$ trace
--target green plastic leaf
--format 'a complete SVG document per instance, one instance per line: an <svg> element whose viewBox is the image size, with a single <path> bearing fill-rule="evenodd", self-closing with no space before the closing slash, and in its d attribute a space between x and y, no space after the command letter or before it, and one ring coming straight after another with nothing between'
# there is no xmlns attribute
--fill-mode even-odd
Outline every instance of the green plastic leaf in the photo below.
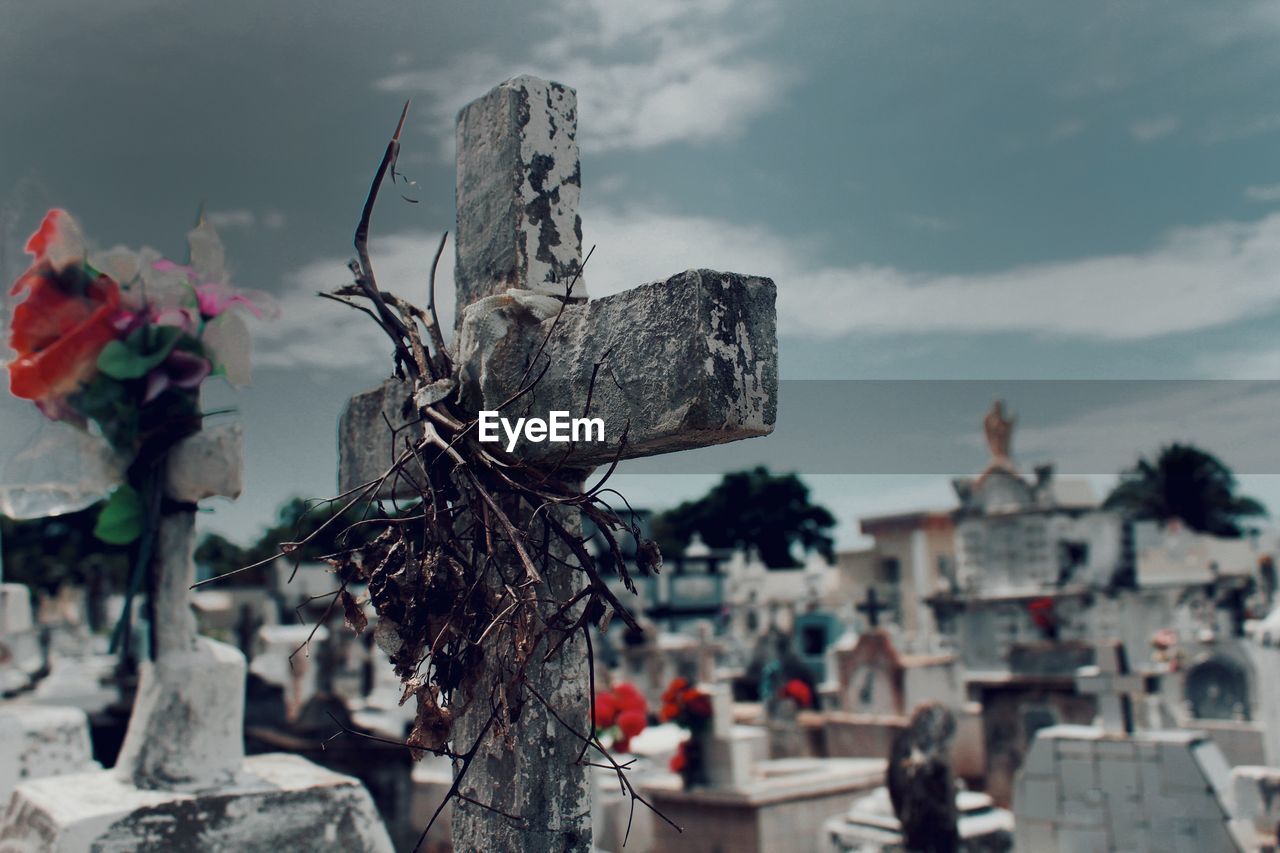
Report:
<svg viewBox="0 0 1280 853"><path fill-rule="evenodd" d="M141 497L137 491L127 484L123 484L114 489L99 514L94 529L94 535L103 542L115 545L126 545L137 539L143 532L145 509Z"/></svg>
<svg viewBox="0 0 1280 853"><path fill-rule="evenodd" d="M104 347L98 358L98 367L101 372L115 379L134 379L143 377L167 358L182 333L177 327L163 326L138 330L125 341L113 340Z"/></svg>

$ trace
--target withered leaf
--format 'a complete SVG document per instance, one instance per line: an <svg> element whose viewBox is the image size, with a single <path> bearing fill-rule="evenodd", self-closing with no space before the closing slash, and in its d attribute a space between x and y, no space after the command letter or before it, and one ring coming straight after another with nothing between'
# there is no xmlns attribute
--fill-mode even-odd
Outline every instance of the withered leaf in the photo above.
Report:
<svg viewBox="0 0 1280 853"><path fill-rule="evenodd" d="M340 593L341 602L344 609L345 624L357 634L361 634L367 626L367 618L362 608L348 590L344 588Z"/></svg>
<svg viewBox="0 0 1280 853"><path fill-rule="evenodd" d="M428 690L421 690L418 694L418 707L414 725L406 741L409 746L437 752L445 748L450 734L452 719L449 709L439 707L434 698ZM415 752L414 757L419 759L420 755Z"/></svg>

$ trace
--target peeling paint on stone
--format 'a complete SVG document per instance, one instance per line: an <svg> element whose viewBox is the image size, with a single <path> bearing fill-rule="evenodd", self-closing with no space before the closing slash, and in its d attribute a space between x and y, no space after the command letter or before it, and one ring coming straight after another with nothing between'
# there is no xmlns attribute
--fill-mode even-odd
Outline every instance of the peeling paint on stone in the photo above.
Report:
<svg viewBox="0 0 1280 853"><path fill-rule="evenodd" d="M568 87L524 75L505 82L462 110L457 127L457 187L458 227L455 238L458 321L471 303L513 287L564 297L566 286L581 269L581 225L578 213L581 177L576 132L576 93ZM586 283L580 275L570 296L575 299L586 299Z"/></svg>

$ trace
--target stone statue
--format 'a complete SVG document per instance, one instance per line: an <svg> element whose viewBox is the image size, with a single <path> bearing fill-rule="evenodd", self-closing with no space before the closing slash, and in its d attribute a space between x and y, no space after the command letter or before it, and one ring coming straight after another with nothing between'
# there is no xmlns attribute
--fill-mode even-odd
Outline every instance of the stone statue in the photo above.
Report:
<svg viewBox="0 0 1280 853"><path fill-rule="evenodd" d="M913 853L955 853L960 849L956 803L956 787L949 760L950 745L955 735L956 725L953 714L938 701L920 705L915 711L908 728L899 733L892 744L887 775L887 785L895 812L901 824L904 849Z"/></svg>
<svg viewBox="0 0 1280 853"><path fill-rule="evenodd" d="M1005 414L1003 401L997 398L983 420L983 424L986 440L989 446L994 461L1011 462L1011 446L1013 429L1017 420Z"/></svg>

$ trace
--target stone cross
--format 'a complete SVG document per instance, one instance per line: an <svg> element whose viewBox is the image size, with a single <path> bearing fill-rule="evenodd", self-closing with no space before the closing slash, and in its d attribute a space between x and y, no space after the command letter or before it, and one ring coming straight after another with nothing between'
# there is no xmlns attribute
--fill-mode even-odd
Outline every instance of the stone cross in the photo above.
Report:
<svg viewBox="0 0 1280 853"><path fill-rule="evenodd" d="M538 352L541 380L502 413L509 418L566 411L604 419L605 441L570 445L521 441L514 452L527 463L585 472L616 457L624 424L630 425L622 458L671 452L769 434L775 421L777 372L775 286L768 278L695 269L603 299L587 301L582 271L576 95L572 88L521 76L499 86L461 110L457 127L457 179L456 282L459 331L454 352L467 405L477 410L495 410L527 384L526 373ZM472 765L461 793L492 805L496 812L456 802L453 820L455 850L590 851L591 845L586 768L575 763L582 743L533 702L526 703L508 743L487 743ZM340 423L339 478L342 492L376 479L390 466L394 451L383 414L397 427L405 424L402 405L413 389L394 379L351 400ZM573 723L587 731L587 669L583 650L568 645L562 654L528 671L529 683L572 713ZM490 712L475 702L454 728L455 746L465 746ZM573 572L554 568L545 579L554 597L573 593ZM554 317L573 277L578 277L561 316ZM472 686L479 687L484 674L474 672Z"/></svg>
<svg viewBox="0 0 1280 853"><path fill-rule="evenodd" d="M863 603L857 605L855 609L867 615L869 627L874 628L879 627L880 621L880 612L884 610L891 610L891 606L883 603L878 600L877 593L874 586L869 586L867 592L867 596Z"/></svg>
<svg viewBox="0 0 1280 853"><path fill-rule="evenodd" d="M194 581L195 503L205 497L218 496L237 497L241 490L242 431L238 423L200 431L176 445L170 452L162 482L166 498L181 507L163 515L153 558L153 659L143 663L134 706L115 770L116 777L140 789L203 791L233 783L243 763L243 723L245 658L237 649L198 635L189 590Z"/></svg>
<svg viewBox="0 0 1280 853"><path fill-rule="evenodd" d="M1096 695L1103 728L1109 731L1121 731L1131 735L1135 730L1134 696L1143 697L1148 693L1148 677L1144 674L1131 672L1123 644L1114 642L1099 644L1096 654L1097 664L1077 669L1076 683L1078 692Z"/></svg>

